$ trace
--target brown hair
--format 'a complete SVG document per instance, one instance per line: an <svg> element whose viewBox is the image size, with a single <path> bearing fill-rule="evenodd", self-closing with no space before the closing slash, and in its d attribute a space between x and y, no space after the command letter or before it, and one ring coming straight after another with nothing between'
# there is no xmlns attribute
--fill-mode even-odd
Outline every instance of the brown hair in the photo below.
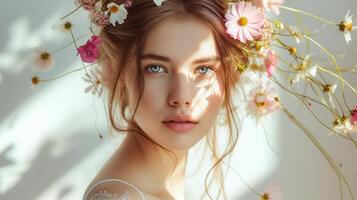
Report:
<svg viewBox="0 0 357 200"><path fill-rule="evenodd" d="M226 119L229 126L228 137L228 143L224 151L220 154L217 149L216 138L216 124L207 135L207 143L212 152L213 164L205 179L205 190L210 199L212 199L207 188L207 183L208 177L213 171L215 179L220 183L221 189L216 199L218 199L222 190L225 198L226 197L220 165L223 159L232 152L237 142L239 134L237 126L237 122L234 115L234 108L232 102L232 91L239 79L239 73L235 67L246 61L246 57L241 50L240 45L226 34L224 24L224 15L227 9L227 3L223 0L167 0L160 6L156 6L152 0L135 0L132 5L128 10L128 15L124 23L115 27L111 25L105 27L100 34L102 39L100 64L110 77L105 77L110 80L107 86L108 90L108 110L111 127L120 132L127 132L131 131L139 134L153 143L164 149L169 150L154 141L138 127L135 121L125 115L125 109L128 105L128 94L126 90L126 71L130 65L127 63L135 63L137 74L134 78L138 88L137 93L136 105L132 117L135 113L143 92L144 85L143 76L139 60L142 54L142 50L149 31L156 25L165 19L172 16L190 17L198 20L209 26L213 33L223 68L224 98L224 104ZM103 9L109 3L114 2L119 5L125 1L103 0ZM121 128L119 119L123 119L128 124L128 128ZM212 184L212 178L211 180L208 187ZM121 112L117 116L117 111Z"/></svg>

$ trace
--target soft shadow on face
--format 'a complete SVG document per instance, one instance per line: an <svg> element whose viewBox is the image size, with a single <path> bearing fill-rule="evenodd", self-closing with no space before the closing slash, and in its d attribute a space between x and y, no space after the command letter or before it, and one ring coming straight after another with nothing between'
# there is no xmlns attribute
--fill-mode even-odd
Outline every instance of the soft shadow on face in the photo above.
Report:
<svg viewBox="0 0 357 200"><path fill-rule="evenodd" d="M201 22L192 18L185 18L171 17L163 21L154 27L149 34L144 46L141 64L145 85L143 95L135 114L134 119L143 131L151 137L154 141L167 148L174 150L182 150L190 148L198 142L210 129L215 121L223 102L224 93L222 79L222 70L218 52L215 44L215 40L210 28ZM178 115L188 115L199 123L192 129L183 133L179 133L167 128L162 121ZM128 84L129 98L132 105L136 88L132 78ZM129 70L134 74L135 66Z"/></svg>

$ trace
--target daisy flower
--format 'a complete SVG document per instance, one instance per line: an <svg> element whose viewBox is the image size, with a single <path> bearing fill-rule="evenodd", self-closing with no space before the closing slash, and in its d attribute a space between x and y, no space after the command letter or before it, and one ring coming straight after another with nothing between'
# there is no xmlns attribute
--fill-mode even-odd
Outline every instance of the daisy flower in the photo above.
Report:
<svg viewBox="0 0 357 200"><path fill-rule="evenodd" d="M296 26L289 26L288 30L290 33L294 38L297 44L301 43L301 41L304 37L303 38L303 33L301 31L300 32Z"/></svg>
<svg viewBox="0 0 357 200"><path fill-rule="evenodd" d="M261 196L261 200L281 200L283 199L282 196L280 188L277 187L272 185L269 185L266 190Z"/></svg>
<svg viewBox="0 0 357 200"><path fill-rule="evenodd" d="M351 119L348 117L343 117L341 118L337 118L333 123L333 127L336 132L339 132L345 134L352 130L352 128Z"/></svg>
<svg viewBox="0 0 357 200"><path fill-rule="evenodd" d="M317 69L318 69L316 65L311 65L309 59L310 61L310 55L307 55L302 63L303 64L300 64L296 70L297 73L296 74L294 78L292 78L291 83L296 83L300 81L301 79L305 79L307 77L315 77L317 73Z"/></svg>
<svg viewBox="0 0 357 200"><path fill-rule="evenodd" d="M110 12L110 16L109 19L112 25L115 26L116 26L116 23L120 24L124 23L124 21L126 18L128 13L126 9L124 4L121 4L120 6L115 3L109 3L107 6L107 12L106 10L105 14L109 15Z"/></svg>
<svg viewBox="0 0 357 200"><path fill-rule="evenodd" d="M69 21L65 21L54 25L50 28L52 28L52 30L57 31L66 32L70 32L72 30L73 26L73 24Z"/></svg>
<svg viewBox="0 0 357 200"><path fill-rule="evenodd" d="M327 94L330 105L334 108L335 108L335 105L333 99L333 94L336 90L337 86L337 81L335 84L331 85L332 84L327 84L323 86L322 90Z"/></svg>
<svg viewBox="0 0 357 200"><path fill-rule="evenodd" d="M348 45L351 40L352 40L350 32L351 32L356 29L357 29L357 26L353 26L352 19L352 15L348 15L350 14L350 10L349 9L345 17L344 21L342 21L339 25L339 27L340 31L344 33L344 35L345 39Z"/></svg>
<svg viewBox="0 0 357 200"><path fill-rule="evenodd" d="M268 115L275 111L279 106L278 102L278 98L274 90L270 85L269 82L260 82L258 86L252 89L248 97L248 104L247 108L248 114L252 116L258 120L263 117Z"/></svg>
<svg viewBox="0 0 357 200"><path fill-rule="evenodd" d="M273 50L269 50L265 59L264 58L264 62L268 76L269 77L273 76L272 75L275 71L277 66L277 62L278 60L276 54Z"/></svg>
<svg viewBox="0 0 357 200"><path fill-rule="evenodd" d="M107 85L106 80L103 73L102 72L99 68L100 67L94 67L94 70L93 67L90 71L90 76L87 72L85 75L86 76L81 78L90 85L85 88L85 93L91 92L94 96L97 92L100 97L104 89L104 86Z"/></svg>
<svg viewBox="0 0 357 200"><path fill-rule="evenodd" d="M226 32L233 38L238 40L243 43L246 43L247 40L250 41L254 40L254 38L261 36L264 23L264 14L261 8L256 7L249 2L240 1L232 4L225 15L226 23L225 21Z"/></svg>
<svg viewBox="0 0 357 200"><path fill-rule="evenodd" d="M33 61L33 68L36 70L45 71L49 69L53 64L53 56L48 51L40 49L41 48L35 48L34 51L35 51L35 55Z"/></svg>
<svg viewBox="0 0 357 200"><path fill-rule="evenodd" d="M167 0L153 0L154 2L157 6L161 6L163 4L161 3Z"/></svg>
<svg viewBox="0 0 357 200"><path fill-rule="evenodd" d="M327 84L323 86L323 91L327 93L334 93L335 92L337 87L337 83L336 83L332 85L331 84Z"/></svg>

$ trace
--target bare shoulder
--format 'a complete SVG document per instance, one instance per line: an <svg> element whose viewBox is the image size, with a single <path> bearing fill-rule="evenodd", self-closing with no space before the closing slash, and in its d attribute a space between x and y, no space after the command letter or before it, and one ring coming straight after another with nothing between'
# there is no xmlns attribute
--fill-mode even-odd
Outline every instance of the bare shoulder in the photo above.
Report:
<svg viewBox="0 0 357 200"><path fill-rule="evenodd" d="M134 185L130 183L123 180L115 179L105 179L107 180L100 181L96 184L94 188L89 189L87 197L84 198L84 200L143 200L145 199L143 193Z"/></svg>

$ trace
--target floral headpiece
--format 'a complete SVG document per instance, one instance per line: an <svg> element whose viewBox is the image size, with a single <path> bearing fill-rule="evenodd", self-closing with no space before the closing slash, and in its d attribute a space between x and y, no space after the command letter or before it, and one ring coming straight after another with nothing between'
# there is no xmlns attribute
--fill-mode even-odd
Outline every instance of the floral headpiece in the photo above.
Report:
<svg viewBox="0 0 357 200"><path fill-rule="evenodd" d="M274 91L273 85L278 86L284 91L294 96L312 115L315 119L330 131L336 135L351 142L357 147L357 141L351 136L352 131L357 129L357 102L353 102L353 107L348 103L345 97L345 92L350 91L352 95L357 96L357 90L343 77L345 73L356 73L356 68L350 67L344 68L339 65L337 59L324 45L312 39L317 32L300 31L296 26L285 24L275 17L279 15L281 9L287 10L299 15L305 15L323 23L324 27L331 26L342 34L348 44L352 41L351 32L357 28L353 26L352 17L349 10L345 17L338 22L334 22L305 11L283 6L285 0L233 0L225 2L229 5L225 15L226 33L241 44L243 54L247 55L248 61L244 63L236 63L235 70L242 75L240 85L250 90L246 94L247 113L253 117L259 122L275 111L281 110L296 124L303 130L328 161L339 178L346 186L352 199L354 198L350 187L346 179L330 156L319 143L315 136L284 106L283 101ZM128 9L132 4L132 0L126 0L123 4L110 3L103 9L101 0L76 0L77 9L61 19L61 23L53 27L70 33L82 62L85 73L83 79L90 84L84 91L101 95L106 85L105 75L99 66L95 66L88 74L87 67L94 65L100 55L99 46L102 40L93 30L92 25L103 27L110 25L114 27L125 22L128 13ZM92 35L86 43L81 46L77 45L77 41L72 33L73 24L65 19L79 8L83 8L89 12ZM53 54L47 51L37 49L37 56L35 60L35 69L46 70L53 64ZM331 66L325 66L314 60L314 55L308 48L313 45L318 48L330 60ZM332 119L329 123L322 121L315 112L313 108L320 106L326 109ZM35 75L31 80L34 85L53 79L42 79ZM161 6L166 0L152 0L157 6ZM261 196L262 199L271 199L269 191ZM277 49L282 55L286 54L287 60L276 53ZM306 43L307 50L298 47Z"/></svg>

